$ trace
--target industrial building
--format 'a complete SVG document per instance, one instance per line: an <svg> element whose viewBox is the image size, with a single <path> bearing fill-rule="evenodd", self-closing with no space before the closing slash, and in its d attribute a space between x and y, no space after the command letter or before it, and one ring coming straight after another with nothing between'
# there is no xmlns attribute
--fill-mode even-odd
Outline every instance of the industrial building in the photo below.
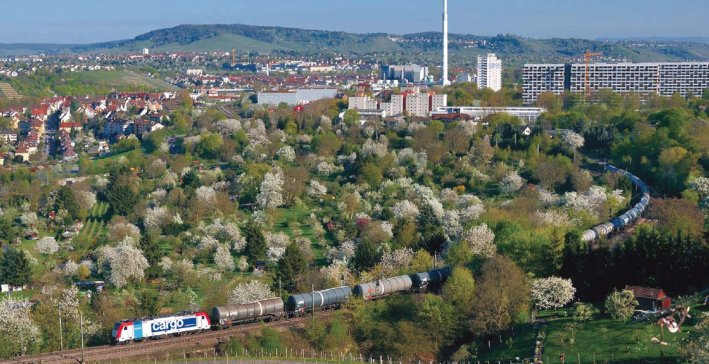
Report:
<svg viewBox="0 0 709 364"><path fill-rule="evenodd" d="M381 80L391 80L404 81L414 83L421 83L426 82L429 76L429 68L414 64L410 65L381 65L380 70Z"/></svg>
<svg viewBox="0 0 709 364"><path fill-rule="evenodd" d="M257 93L258 105L278 105L282 103L285 103L292 106L304 104L323 99L334 98L337 94L337 89L331 88L312 88L308 89L298 89L279 92L261 92Z"/></svg>
<svg viewBox="0 0 709 364"><path fill-rule="evenodd" d="M523 99L526 104L533 104L541 93L561 94L566 91L577 93L583 93L587 91L594 93L603 89L607 89L620 93L636 93L640 95L650 95L671 96L676 93L686 97L690 94L700 96L704 90L709 88L709 62L670 62L666 63L596 63L588 65L588 86L586 82L587 64L524 64L523 74L524 84Z"/></svg>
<svg viewBox="0 0 709 364"><path fill-rule="evenodd" d="M498 114L506 114L517 117L528 124L532 124L535 123L542 113L546 112L545 109L537 107L484 107L462 106L449 107L435 107L431 113L432 116L439 115L466 115L470 116L472 120L477 121L481 120L491 115Z"/></svg>
<svg viewBox="0 0 709 364"><path fill-rule="evenodd" d="M477 57L477 84L479 89L489 88L496 92L502 89L502 61L496 57L495 53L490 53L486 55Z"/></svg>

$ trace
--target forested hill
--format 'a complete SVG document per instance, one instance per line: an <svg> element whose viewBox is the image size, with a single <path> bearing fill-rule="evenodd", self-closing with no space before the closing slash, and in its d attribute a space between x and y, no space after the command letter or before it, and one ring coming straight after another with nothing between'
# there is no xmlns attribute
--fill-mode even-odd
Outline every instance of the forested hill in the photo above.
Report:
<svg viewBox="0 0 709 364"><path fill-rule="evenodd" d="M441 45L441 34L434 32L400 35L377 33L364 34L330 31L234 24L230 25L182 25L167 29L155 30L128 40L81 45L30 44L0 44L0 54L61 53L134 52L148 47L155 51L227 51L235 48L240 51L309 53L333 52L363 54L372 53L403 56L410 54L436 55ZM605 41L574 39L533 39L510 35L501 35L490 37L456 34L450 36L453 61L486 52L495 52L509 61L563 61L577 58L588 49L602 53L607 57L637 61L690 60L709 60L709 44L699 42L658 40L619 41Z"/></svg>

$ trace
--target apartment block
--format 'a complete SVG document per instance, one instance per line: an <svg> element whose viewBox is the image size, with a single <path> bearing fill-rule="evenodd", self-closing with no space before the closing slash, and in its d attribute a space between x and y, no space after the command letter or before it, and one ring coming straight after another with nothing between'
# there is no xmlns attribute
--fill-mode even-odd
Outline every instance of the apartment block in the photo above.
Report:
<svg viewBox="0 0 709 364"><path fill-rule="evenodd" d="M652 95L671 96L676 93L686 97L690 95L701 96L705 89L709 89L709 62L683 62L671 63L596 63L588 66L588 86L586 80L586 64L528 64L524 66L523 73L524 84L523 99L526 104L533 104L541 93L548 92L556 94L560 94L566 91L577 93L585 93L587 89L594 93L605 88L620 93L636 93L642 96Z"/></svg>
<svg viewBox="0 0 709 364"><path fill-rule="evenodd" d="M478 89L489 88L495 91L499 91L502 87L502 61L496 57L495 53L490 53L486 55L477 57L477 75Z"/></svg>
<svg viewBox="0 0 709 364"><path fill-rule="evenodd" d="M523 68L523 102L526 104L533 104L537 99L540 94L545 93L562 94L565 89L565 64L525 64Z"/></svg>

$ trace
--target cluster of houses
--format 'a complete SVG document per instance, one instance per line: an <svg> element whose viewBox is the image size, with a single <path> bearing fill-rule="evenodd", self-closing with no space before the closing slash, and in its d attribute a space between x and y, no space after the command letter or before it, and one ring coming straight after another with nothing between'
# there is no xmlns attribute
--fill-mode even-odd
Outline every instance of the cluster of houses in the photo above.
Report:
<svg viewBox="0 0 709 364"><path fill-rule="evenodd" d="M0 163L5 164L9 158L21 163L28 161L31 155L41 151L59 156L65 160L74 160L79 153L84 151L90 154L100 154L108 152L110 143L115 142L132 134L139 136L163 128L162 123L170 119L165 110L167 104L174 101L175 93L115 93L105 97L88 97L84 98L64 97L55 97L42 100L39 104L32 108L16 107L0 111L0 116L10 120L10 130L0 130L0 143L10 147L6 152L0 155ZM88 136L81 139L84 143L80 146L76 146L76 135ZM102 123L90 123L97 119L101 119ZM101 129L93 129L98 125L102 125Z"/></svg>
<svg viewBox="0 0 709 364"><path fill-rule="evenodd" d="M202 99L208 102L232 102L241 98L245 93L268 91L292 90L316 87L323 87L349 89L363 83L370 84L379 82L378 78L371 74L359 74L355 72L347 72L292 74L246 73L235 75L218 75L206 74L200 69L190 69L188 73L172 82L179 86L193 90L192 97L196 99Z"/></svg>

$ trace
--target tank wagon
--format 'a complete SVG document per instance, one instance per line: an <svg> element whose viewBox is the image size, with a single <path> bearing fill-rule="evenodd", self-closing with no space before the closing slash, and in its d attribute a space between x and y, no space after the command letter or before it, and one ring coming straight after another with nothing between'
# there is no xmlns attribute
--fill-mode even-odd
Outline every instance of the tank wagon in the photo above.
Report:
<svg viewBox="0 0 709 364"><path fill-rule="evenodd" d="M425 272L413 274L411 277L412 279L413 287L419 290L424 290L431 286L439 286L451 275L452 269L448 267L436 269Z"/></svg>
<svg viewBox="0 0 709 364"><path fill-rule="evenodd" d="M292 295L288 297L287 304L287 309L290 316L298 316L312 311L314 307L322 309L335 308L346 302L352 294L351 288L347 286L342 286L340 287L307 293Z"/></svg>
<svg viewBox="0 0 709 364"><path fill-rule="evenodd" d="M353 290L353 293L357 296L361 297L365 300L371 300L397 293L409 291L413 285L412 278L407 275L384 279L374 282L364 283L356 285Z"/></svg>
<svg viewBox="0 0 709 364"><path fill-rule="evenodd" d="M650 202L650 195L648 186L638 177L628 172L611 165L606 165L606 170L614 173L618 173L622 174L631 181L636 188L642 193L640 201L627 211L621 215L612 219L608 222L601 224L583 232L580 239L585 242L593 241L607 236L613 233L624 229L635 222L644 212L647 208Z"/></svg>
<svg viewBox="0 0 709 364"><path fill-rule="evenodd" d="M282 298L271 298L243 304L236 304L214 307L211 313L211 317L213 325L223 328L236 324L260 320L270 320L279 319L284 316L284 306Z"/></svg>

